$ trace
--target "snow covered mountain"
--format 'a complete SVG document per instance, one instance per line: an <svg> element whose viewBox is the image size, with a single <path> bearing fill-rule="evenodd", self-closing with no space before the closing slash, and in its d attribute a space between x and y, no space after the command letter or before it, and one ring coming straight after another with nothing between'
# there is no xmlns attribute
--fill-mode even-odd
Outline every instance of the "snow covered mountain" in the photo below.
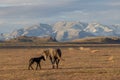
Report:
<svg viewBox="0 0 120 80"><path fill-rule="evenodd" d="M52 28L53 27L47 24L38 24L40 25L36 25L28 27L27 27L13 31L9 36L11 36L11 38L17 37L20 36L38 36L39 37L44 36L48 35L47 36L51 34L53 32Z"/></svg>
<svg viewBox="0 0 120 80"><path fill-rule="evenodd" d="M87 37L100 36L119 36L120 38L120 26L119 24L115 25L111 25L109 26L97 23L85 23L77 21L75 22L71 22L63 21L61 22L56 22L56 23L51 25L49 24L43 24L35 25L28 27L27 27L20 29L16 30L9 34L6 38L12 38L20 36L39 36L37 37L46 36L53 36L51 37L56 38L56 40L61 41L66 41L76 39Z"/></svg>
<svg viewBox="0 0 120 80"><path fill-rule="evenodd" d="M54 24L53 29L56 33L56 36L55 36L57 40L62 41L68 40L72 40L78 38L80 38L80 32L84 30L87 26L87 24L86 23L76 22L58 22Z"/></svg>
<svg viewBox="0 0 120 80"><path fill-rule="evenodd" d="M102 24L94 23L90 23L90 25L89 23L87 27L84 31L94 34L96 36L114 36L113 33L113 29L108 26Z"/></svg>

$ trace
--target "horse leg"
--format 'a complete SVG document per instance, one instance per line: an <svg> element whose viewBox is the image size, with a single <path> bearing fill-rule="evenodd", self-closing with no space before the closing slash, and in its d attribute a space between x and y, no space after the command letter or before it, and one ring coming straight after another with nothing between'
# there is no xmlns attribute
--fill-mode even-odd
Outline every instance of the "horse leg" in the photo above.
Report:
<svg viewBox="0 0 120 80"><path fill-rule="evenodd" d="M50 58L52 65L53 70L55 68L54 63L55 65L55 58L54 60L51 56Z"/></svg>
<svg viewBox="0 0 120 80"><path fill-rule="evenodd" d="M56 61L57 70L58 69L58 65L60 60L58 58Z"/></svg>
<svg viewBox="0 0 120 80"><path fill-rule="evenodd" d="M32 64L35 62L31 61L29 64L28 70L30 70L30 67L33 71L34 67L33 69Z"/></svg>
<svg viewBox="0 0 120 80"><path fill-rule="evenodd" d="M29 63L28 70L30 70L30 65Z"/></svg>
<svg viewBox="0 0 120 80"><path fill-rule="evenodd" d="M40 63L37 63L36 70L38 69L38 64Z"/></svg>
<svg viewBox="0 0 120 80"><path fill-rule="evenodd" d="M35 69L33 68L31 64L32 71L33 70Z"/></svg>
<svg viewBox="0 0 120 80"><path fill-rule="evenodd" d="M39 62L39 67L41 70L41 64Z"/></svg>

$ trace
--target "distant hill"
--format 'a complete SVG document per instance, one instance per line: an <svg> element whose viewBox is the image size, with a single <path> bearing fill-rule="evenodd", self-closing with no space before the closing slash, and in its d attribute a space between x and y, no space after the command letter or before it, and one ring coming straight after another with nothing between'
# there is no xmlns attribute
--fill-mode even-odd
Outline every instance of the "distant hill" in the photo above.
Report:
<svg viewBox="0 0 120 80"><path fill-rule="evenodd" d="M89 38L76 39L71 42L74 42L87 43L120 43L120 37L87 37Z"/></svg>
<svg viewBox="0 0 120 80"><path fill-rule="evenodd" d="M40 43L45 42L56 42L56 39L53 39L53 38L49 36L45 37L32 37L24 36L20 36L9 40L6 41L9 42L40 42L38 43L42 42Z"/></svg>

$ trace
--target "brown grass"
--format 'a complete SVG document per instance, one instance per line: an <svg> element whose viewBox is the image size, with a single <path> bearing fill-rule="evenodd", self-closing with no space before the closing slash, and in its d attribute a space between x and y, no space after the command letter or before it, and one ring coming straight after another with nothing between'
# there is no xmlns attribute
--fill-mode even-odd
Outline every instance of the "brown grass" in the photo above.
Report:
<svg viewBox="0 0 120 80"><path fill-rule="evenodd" d="M54 69L50 68L52 67L49 60L48 60L44 62L43 60L41 64L42 68L41 70L27 70L28 64L28 60L32 57L39 56L42 51L42 49L40 48L36 48L14 49L0 49L0 80L119 80L120 78L120 63L119 65L120 59L120 51L119 47L96 47L87 47L91 50L81 50L78 48L63 48L62 47L63 57L65 60L66 61L61 61L59 67L61 68L59 69ZM92 49L94 53L95 53L94 50L96 50L97 54L90 54ZM35 65L34 66L35 68Z"/></svg>

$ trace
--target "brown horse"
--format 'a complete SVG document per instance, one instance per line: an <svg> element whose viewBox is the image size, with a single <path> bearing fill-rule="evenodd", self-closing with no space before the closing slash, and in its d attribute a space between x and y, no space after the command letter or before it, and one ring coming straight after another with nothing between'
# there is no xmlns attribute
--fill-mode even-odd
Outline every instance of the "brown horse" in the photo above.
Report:
<svg viewBox="0 0 120 80"><path fill-rule="evenodd" d="M56 65L57 70L58 68L58 66L61 59L62 54L61 49L57 48L59 49L55 49L49 48L51 49L44 50L42 54L44 57L45 55L45 58L49 57L52 64L52 68L54 69L55 67L55 63Z"/></svg>

